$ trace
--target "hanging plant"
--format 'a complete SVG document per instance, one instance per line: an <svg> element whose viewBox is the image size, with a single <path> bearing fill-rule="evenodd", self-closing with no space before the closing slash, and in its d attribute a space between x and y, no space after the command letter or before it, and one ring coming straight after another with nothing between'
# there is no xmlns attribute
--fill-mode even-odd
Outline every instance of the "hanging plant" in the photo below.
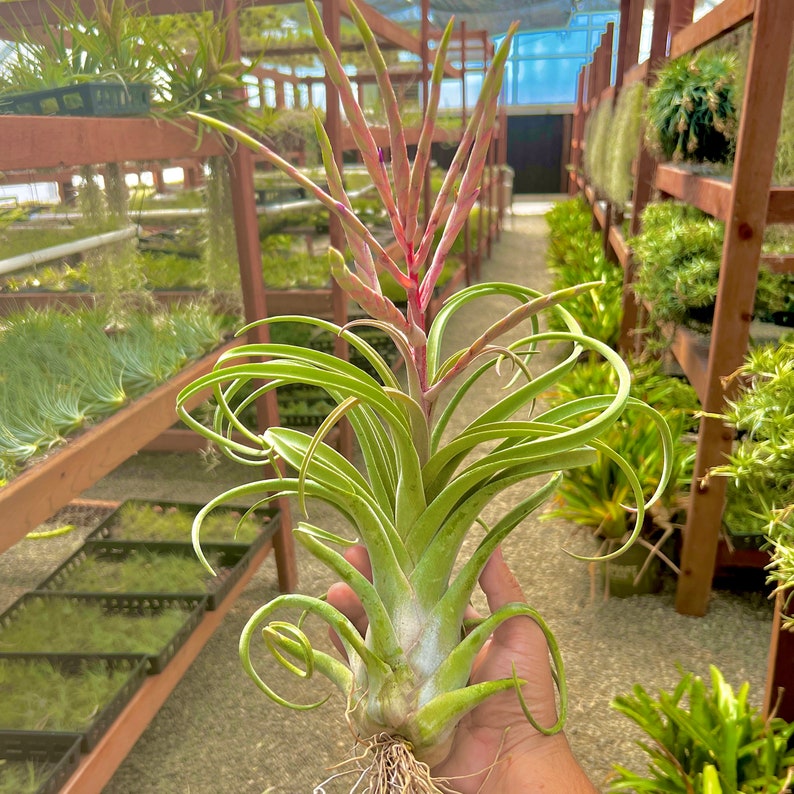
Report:
<svg viewBox="0 0 794 794"><path fill-rule="evenodd" d="M601 102L589 116L585 125L583 162L585 174L593 185L600 193L604 193L608 178L608 170L609 152L612 142L610 132L612 121L612 100L606 100Z"/></svg>
<svg viewBox="0 0 794 794"><path fill-rule="evenodd" d="M725 163L732 159L736 126L737 112L734 97L734 77L736 66L736 55L728 53L702 50L693 55L683 56L667 63L659 70L656 83L649 89L645 116L647 141L650 149L665 159L675 162L692 162Z"/></svg>
<svg viewBox="0 0 794 794"><path fill-rule="evenodd" d="M642 112L645 94L645 86L641 81L622 88L616 103L609 135L610 145L607 150L607 159L605 179L605 192L610 201L620 209L625 209L626 204L631 198L634 186L634 180L632 172L632 164L638 153L640 141Z"/></svg>

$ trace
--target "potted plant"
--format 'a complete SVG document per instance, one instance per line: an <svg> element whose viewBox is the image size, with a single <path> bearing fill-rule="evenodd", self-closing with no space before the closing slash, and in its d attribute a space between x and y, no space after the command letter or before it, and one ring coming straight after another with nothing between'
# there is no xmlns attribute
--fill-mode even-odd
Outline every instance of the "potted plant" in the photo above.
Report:
<svg viewBox="0 0 794 794"><path fill-rule="evenodd" d="M655 699L638 683L630 694L617 697L612 706L630 719L643 731L643 738L638 742L650 759L646 772L634 772L615 764L615 775L609 785L609 791L662 792L689 794L730 794L736 792L754 792L768 794L789 791L794 769L794 753L789 748L794 726L775 716L765 720L748 702L749 686L745 681L735 694L717 667L710 666L711 689L700 677L690 672L684 674L672 692L661 692Z"/></svg>
<svg viewBox="0 0 794 794"><path fill-rule="evenodd" d="M661 587L661 562L678 574L678 568L669 555L675 530L681 527L687 489L691 481L696 447L692 442L699 402L693 388L683 380L666 375L659 360L630 361L632 376L631 396L652 404L664 417L673 435L670 479L662 496L647 512L642 532L633 546L617 559L601 564L604 595L626 596L654 592ZM599 450L594 463L567 472L558 490L553 507L543 518L563 518L589 528L598 543L598 556L624 545L632 524L632 493L620 463L608 449ZM665 463L655 426L628 409L603 438L610 448L620 446L622 457L638 472L644 495L652 494ZM618 386L607 362L591 360L583 363L558 384L549 396L552 405L561 405L614 389Z"/></svg>
<svg viewBox="0 0 794 794"><path fill-rule="evenodd" d="M425 119L413 167L409 162L395 95L372 33L352 3L351 12L373 62L390 125L390 167L371 135L345 73L323 31L318 10L309 2L310 21L328 73L336 84L365 163L388 213L403 259L394 260L351 211L325 130L316 125L329 185L328 193L241 131L215 124L294 178L341 219L356 268L349 270L340 252L330 251L330 271L341 287L369 315L342 328L312 317L301 321L339 334L365 357L378 373L378 379L328 353L267 342L240 346L220 359L214 371L186 388L177 398L180 418L237 459L253 463L284 462L287 473L237 487L211 501L196 518L193 541L200 555L203 519L226 500L254 496L264 504L276 495L295 494L303 511L316 499L337 511L368 550L373 578L370 582L340 554L354 539L301 520L293 535L356 591L370 620L366 638L325 598L283 593L254 613L239 642L243 664L262 691L279 703L287 704L255 667L253 645L260 636L278 661L300 676L319 671L343 692L347 719L361 742L371 749L371 775L391 764L406 782L401 791L436 791L426 770L446 756L459 719L490 696L522 687L516 676L469 686L472 662L495 628L517 615L532 616L547 637L562 701L560 718L542 726L527 709L528 719L546 734L560 731L565 716L565 685L559 648L541 617L527 604L512 603L464 627L467 606L481 570L499 544L555 490L561 469L592 462L598 437L615 421L629 401L629 373L622 359L604 344L586 337L559 303L595 285L585 285L548 295L520 285L488 283L463 288L444 304L428 327L426 317L435 283L450 248L475 202L494 123L503 67L515 25L496 54L425 229L417 225L421 180L427 165L451 25L439 41ZM313 438L289 428L270 427L259 435L245 429L230 406L237 392L252 380L257 396L294 381L323 387L337 405ZM618 394L592 397L530 416L527 409L544 389L575 366L583 349L596 348L618 372ZM449 318L487 296L502 296L513 308L465 348L441 354ZM496 393L490 407L465 427L455 427L455 417L468 394L497 369L513 369L514 388ZM347 663L311 645L300 621L288 625L278 611L294 607L333 626L347 652ZM366 324L386 331L404 359L403 385L378 353L350 329ZM342 416L352 424L364 462L361 471L323 440ZM218 406L212 430L193 419L185 407L191 397L212 386ZM548 372L531 372L533 351L546 344L568 343L568 352ZM516 503L486 526L479 514L496 496L519 485ZM380 292L376 271L385 270L404 289L406 313ZM547 309L567 318L567 331L540 332L536 314ZM626 465L638 506L635 539L647 509L639 481ZM657 419L662 445L669 451L672 442L663 420L648 407L637 409ZM436 252L428 259L439 218L452 205ZM457 557L469 532L479 534L466 556ZM298 321L298 317L262 319L265 326ZM659 497L669 472L666 468L652 501ZM565 419L590 416L572 429ZM244 434L241 441L229 437L232 429Z"/></svg>

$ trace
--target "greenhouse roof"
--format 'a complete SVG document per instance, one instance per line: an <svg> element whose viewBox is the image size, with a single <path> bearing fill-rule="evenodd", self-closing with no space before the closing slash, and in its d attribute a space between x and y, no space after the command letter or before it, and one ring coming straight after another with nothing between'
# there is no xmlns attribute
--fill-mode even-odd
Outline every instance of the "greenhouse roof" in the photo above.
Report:
<svg viewBox="0 0 794 794"><path fill-rule="evenodd" d="M615 11L619 9L619 0L429 0L432 22L443 26L453 14L457 22L465 21L468 27L487 31L492 35L503 34L514 20L519 21L520 29L565 28L575 12ZM386 16L397 22L406 23L420 19L421 13L421 0L369 0L369 4Z"/></svg>

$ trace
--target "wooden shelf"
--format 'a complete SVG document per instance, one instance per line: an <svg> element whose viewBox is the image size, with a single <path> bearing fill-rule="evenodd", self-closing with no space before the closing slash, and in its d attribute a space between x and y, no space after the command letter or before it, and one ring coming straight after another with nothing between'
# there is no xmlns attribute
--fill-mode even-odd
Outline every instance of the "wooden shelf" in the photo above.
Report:
<svg viewBox="0 0 794 794"><path fill-rule="evenodd" d="M794 274L794 254L778 255L764 254L761 258L761 262L770 272L780 274Z"/></svg>
<svg viewBox="0 0 794 794"><path fill-rule="evenodd" d="M626 241L621 227L616 225L611 225L608 231L608 241L611 248L624 270L629 266L629 262L632 254L631 250Z"/></svg>
<svg viewBox="0 0 794 794"><path fill-rule="evenodd" d="M673 339L671 349L682 370L696 392L701 403L705 400L707 385L708 359L709 353L708 343L704 342L702 338L684 328L678 328L672 331Z"/></svg>
<svg viewBox="0 0 794 794"><path fill-rule="evenodd" d="M685 168L667 163L659 163L656 167L654 184L658 190L674 198L696 207L720 220L725 220L730 207L731 195L731 182L729 178L698 175Z"/></svg>
<svg viewBox="0 0 794 794"><path fill-rule="evenodd" d="M673 35L671 39L669 58L673 59L697 49L707 44L751 19L756 4L755 0L723 0L721 4L703 17L697 22L692 23Z"/></svg>
<svg viewBox="0 0 794 794"><path fill-rule="evenodd" d="M61 169L67 164L72 167L109 163L134 161L151 162L184 157L189 151L196 159L225 153L222 141L214 134L204 134L198 142L193 123L181 125L145 118L103 118L48 116L16 116L0 115L0 138L5 143L0 150L0 171L30 170L33 165L38 169Z"/></svg>
<svg viewBox="0 0 794 794"><path fill-rule="evenodd" d="M655 161L642 145L638 156L646 161L647 169L637 168L632 203L637 219L651 197L651 185L662 195L687 203L725 222L725 228L712 333L707 349L694 334L677 328L670 339L674 354L697 393L703 406L694 476L691 484L675 607L682 614L703 615L707 611L713 575L717 567L763 567L770 559L766 553L743 549L729 554L720 539L721 519L725 504L725 478L704 479L712 468L723 463L733 446L734 434L721 417L738 384L727 377L743 363L752 333L751 327L759 261L775 273L794 273L794 256L768 256L761 251L765 227L770 224L794 224L794 187L770 186L792 42L794 7L790 0L724 0L696 22L692 22L693 3L656 0L649 60L637 66L643 0L625 0L618 59L625 66L616 83L626 85L641 78L650 85L655 71L666 59L685 55L746 23L752 23L752 35L732 175L725 177L696 174L693 169ZM793 634L780 632L778 604L770 650L765 714L769 716L776 703L779 684L789 691L778 714L788 720L794 719L794 666L792 662ZM604 96L605 71L591 67L580 73L577 109L588 107L590 97ZM639 321L624 298L624 324L620 340L630 340ZM608 230L607 240L626 270L625 287L629 292L634 269L619 253L619 239ZM607 59L603 51L594 53L593 64ZM583 119L577 129L579 139L583 136ZM572 156L581 150L581 142L572 148ZM594 219L600 218L599 209L593 208Z"/></svg>
<svg viewBox="0 0 794 794"><path fill-rule="evenodd" d="M211 370L220 353L241 343L236 340L195 362L169 381L75 438L12 480L0 490L0 514L6 517L0 526L0 553L7 549L101 478L110 472L176 421L175 406L177 393L197 378ZM201 401L197 398L191 407Z"/></svg>
<svg viewBox="0 0 794 794"><path fill-rule="evenodd" d="M658 190L674 198L696 207L720 220L724 221L728 219L731 205L732 183L730 177L722 177L698 175L685 167L660 162L656 167L654 184ZM769 192L769 202L765 222L769 224L778 223L794 223L794 188L773 186Z"/></svg>

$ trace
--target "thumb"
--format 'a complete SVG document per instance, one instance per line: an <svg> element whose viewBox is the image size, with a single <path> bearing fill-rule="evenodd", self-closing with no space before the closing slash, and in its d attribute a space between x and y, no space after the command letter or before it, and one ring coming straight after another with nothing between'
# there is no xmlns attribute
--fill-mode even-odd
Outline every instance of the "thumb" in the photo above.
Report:
<svg viewBox="0 0 794 794"><path fill-rule="evenodd" d="M480 585L486 596L489 607L492 613L506 604L513 602L526 602L526 598L516 578L504 560L501 547L497 547L489 558L480 575L479 580Z"/></svg>

